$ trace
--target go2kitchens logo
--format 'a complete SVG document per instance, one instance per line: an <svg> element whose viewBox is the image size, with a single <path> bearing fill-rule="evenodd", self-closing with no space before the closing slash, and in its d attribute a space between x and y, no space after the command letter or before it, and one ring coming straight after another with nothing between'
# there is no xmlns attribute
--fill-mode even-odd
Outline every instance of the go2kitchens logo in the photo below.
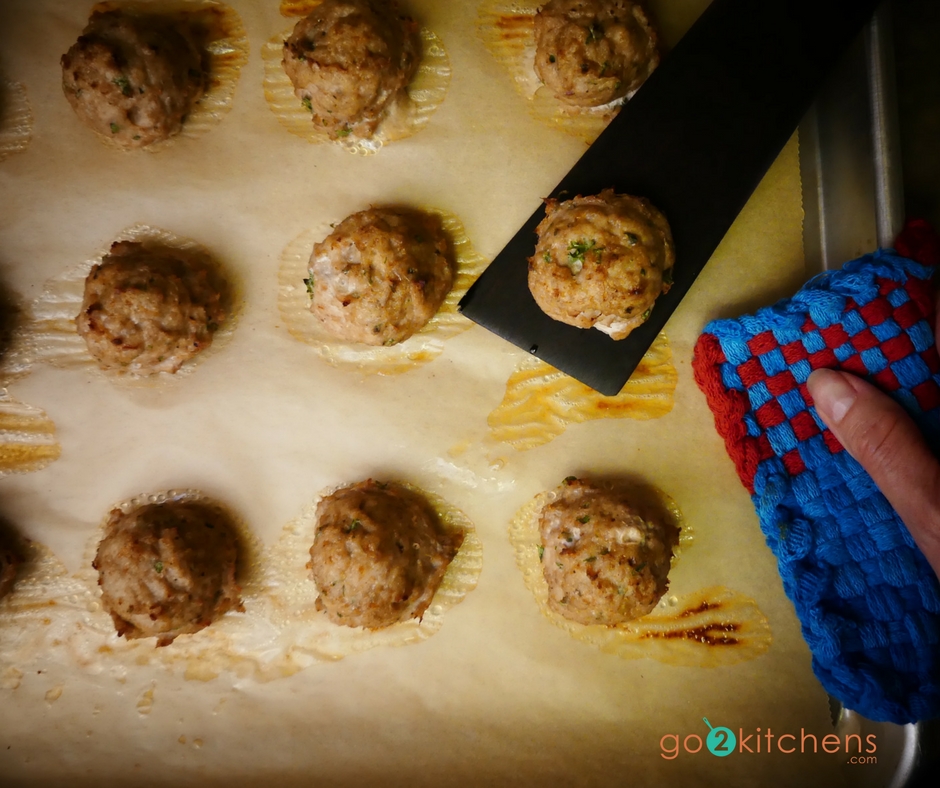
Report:
<svg viewBox="0 0 940 788"><path fill-rule="evenodd" d="M689 734L683 738L676 734L666 734L660 739L661 757L668 760L677 758L681 751L693 755L699 753L705 748L714 756L725 757L733 753L770 753L775 749L784 754L815 752L820 751L831 754L844 753L848 758L848 762L854 764L877 762L876 734L865 735L864 752L862 737L858 734L847 734L841 737L835 734L828 734L818 738L801 728L800 734L774 734L769 727L763 732L759 726L753 733L746 734L740 727L737 735L728 727L715 727L703 717L709 731L704 740L697 734Z"/></svg>

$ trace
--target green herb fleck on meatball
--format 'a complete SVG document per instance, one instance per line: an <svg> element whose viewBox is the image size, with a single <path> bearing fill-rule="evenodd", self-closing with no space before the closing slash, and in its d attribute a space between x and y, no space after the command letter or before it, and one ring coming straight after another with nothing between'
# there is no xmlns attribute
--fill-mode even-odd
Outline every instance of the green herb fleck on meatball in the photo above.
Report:
<svg viewBox="0 0 940 788"><path fill-rule="evenodd" d="M121 91L124 96L133 96L133 91L127 78L127 77L123 75L112 80L112 81Z"/></svg>
<svg viewBox="0 0 940 788"><path fill-rule="evenodd" d="M604 247L596 247L596 239L589 240L579 240L570 242L568 246L568 256L566 264L575 276L582 270L585 260L585 256L592 251L596 253L600 258L600 253Z"/></svg>

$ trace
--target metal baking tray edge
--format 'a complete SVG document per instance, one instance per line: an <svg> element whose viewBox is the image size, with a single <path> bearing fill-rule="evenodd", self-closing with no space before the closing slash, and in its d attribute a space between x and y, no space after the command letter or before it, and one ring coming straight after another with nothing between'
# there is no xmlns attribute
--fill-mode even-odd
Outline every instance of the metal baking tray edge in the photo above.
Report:
<svg viewBox="0 0 940 788"><path fill-rule="evenodd" d="M886 0L829 79L799 127L800 159L804 214L804 252L808 275L837 267L877 247L891 247L905 219L894 70L890 1ZM834 698L830 700L836 733L877 734L877 763L846 765L846 781L855 788L913 788L927 784L940 770L940 719L903 725L871 721L846 708Z"/></svg>

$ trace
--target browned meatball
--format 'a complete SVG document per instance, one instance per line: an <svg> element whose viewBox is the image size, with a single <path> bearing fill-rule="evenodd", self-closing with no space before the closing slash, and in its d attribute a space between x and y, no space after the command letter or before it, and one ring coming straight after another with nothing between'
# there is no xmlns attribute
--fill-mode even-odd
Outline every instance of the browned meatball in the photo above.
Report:
<svg viewBox="0 0 940 788"><path fill-rule="evenodd" d="M539 237L534 256L529 261L528 285L535 300L545 313L554 319L581 328L597 328L619 341L648 319L656 298L670 289L675 256L670 229L664 216L645 199L604 190L597 196L579 197L563 202L547 200L545 217L537 229Z"/></svg>
<svg viewBox="0 0 940 788"><path fill-rule="evenodd" d="M193 105L203 95L206 80L201 53L189 30L157 16L136 16L119 10L93 14L83 33L61 60L65 96L83 123L126 148L143 147L177 134Z"/></svg>
<svg viewBox="0 0 940 788"><path fill-rule="evenodd" d="M397 485L376 482L370 479L339 490L318 503L316 537L310 552L312 577L319 591L317 605L334 623L376 629L423 615L463 540L462 532L445 532L430 504L418 494Z"/></svg>
<svg viewBox="0 0 940 788"><path fill-rule="evenodd" d="M22 559L12 532L0 520L0 599L11 590L16 579L17 571Z"/></svg>
<svg viewBox="0 0 940 788"><path fill-rule="evenodd" d="M535 69L539 77L558 99L574 105L587 107L604 105L638 89L659 63L656 34L641 6L629 0L551 0L538 11L535 20L535 34L536 44Z"/></svg>
<svg viewBox="0 0 940 788"><path fill-rule="evenodd" d="M127 513L113 509L93 565L98 570L103 604L111 615L118 634L130 638L157 636L157 646L169 645L179 634L198 632L230 610L242 610L236 578L238 547L236 534L230 519L218 508L196 501L170 500L166 502L141 506Z"/></svg>
<svg viewBox="0 0 940 788"><path fill-rule="evenodd" d="M213 333L225 317L225 284L211 264L169 248L152 248L138 242L116 242L100 264L93 267L86 280L82 307L76 321L78 331L85 341L90 353L103 368L121 369L143 374L177 371L183 363L211 344Z"/></svg>
<svg viewBox="0 0 940 788"><path fill-rule="evenodd" d="M551 609L568 619L584 624L617 625L645 615L652 610L668 588L667 576L673 551L678 535L675 528L644 519L625 494L570 477L557 489L555 500L542 509L539 525L542 542L541 557L543 572L549 588L548 604Z"/></svg>
<svg viewBox="0 0 940 788"><path fill-rule="evenodd" d="M420 45L417 33L418 27L411 19L398 13L395 4L378 0L324 0L310 15L299 21L284 45L283 66L295 89L296 94L312 112L314 124L328 132L333 139L351 135L369 139L393 101L408 85L417 71Z"/></svg>
<svg viewBox="0 0 940 788"><path fill-rule="evenodd" d="M308 288L312 295L311 310L324 329L333 336L351 342L373 345L393 345L405 340L425 325L436 314L453 283L454 271L452 246L438 217L421 212L402 209L382 208L363 211L349 216L323 241L315 245L309 264Z"/></svg>

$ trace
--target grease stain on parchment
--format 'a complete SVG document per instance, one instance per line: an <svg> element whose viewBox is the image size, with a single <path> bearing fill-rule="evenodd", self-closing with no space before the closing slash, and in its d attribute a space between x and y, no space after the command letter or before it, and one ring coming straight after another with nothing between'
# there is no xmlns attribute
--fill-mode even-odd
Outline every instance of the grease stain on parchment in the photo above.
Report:
<svg viewBox="0 0 940 788"><path fill-rule="evenodd" d="M678 377L667 338L661 332L619 394L606 397L534 357L526 356L509 378L503 400L489 415L487 420L493 438L522 451L546 444L564 432L569 425L595 419L610 418L654 419L664 416L672 410Z"/></svg>

